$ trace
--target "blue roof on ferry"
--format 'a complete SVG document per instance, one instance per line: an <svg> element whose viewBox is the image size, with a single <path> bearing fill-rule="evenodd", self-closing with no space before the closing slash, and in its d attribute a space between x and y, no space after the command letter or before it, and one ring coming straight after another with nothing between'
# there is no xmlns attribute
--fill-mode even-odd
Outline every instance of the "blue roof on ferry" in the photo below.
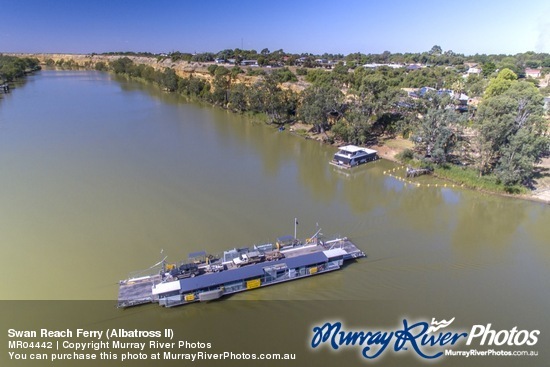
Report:
<svg viewBox="0 0 550 367"><path fill-rule="evenodd" d="M202 289L219 285L230 282L248 279L260 276L264 274L263 268L284 263L289 269L326 262L328 260L326 256L323 252L316 252L300 256L282 259L277 261L263 262L235 269L223 271L218 273L206 274L191 278L180 279L180 292L184 293L199 289Z"/></svg>

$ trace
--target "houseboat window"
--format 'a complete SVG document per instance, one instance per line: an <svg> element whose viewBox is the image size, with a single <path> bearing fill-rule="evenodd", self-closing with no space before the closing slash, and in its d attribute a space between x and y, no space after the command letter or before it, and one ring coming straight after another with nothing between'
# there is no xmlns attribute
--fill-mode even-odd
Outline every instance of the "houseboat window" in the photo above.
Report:
<svg viewBox="0 0 550 367"><path fill-rule="evenodd" d="M224 284L224 285L226 292L232 292L244 289L244 281L236 281L238 282L233 282Z"/></svg>

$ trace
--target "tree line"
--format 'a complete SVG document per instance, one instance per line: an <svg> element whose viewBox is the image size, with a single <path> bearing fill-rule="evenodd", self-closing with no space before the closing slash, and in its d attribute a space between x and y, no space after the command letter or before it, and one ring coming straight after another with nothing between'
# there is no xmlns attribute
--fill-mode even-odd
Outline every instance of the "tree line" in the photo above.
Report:
<svg viewBox="0 0 550 367"><path fill-rule="evenodd" d="M346 55L340 54L332 54L290 53L280 49L273 51L265 48L260 51L235 48L212 52L194 53L175 51L169 53L153 54L149 52L107 52L102 55L138 56L155 57L159 60L163 60L169 58L173 61L204 62L211 62L216 59L227 60L235 60L237 64L242 60L253 59L257 60L260 66L272 65L291 66L296 66L305 61L307 67L315 67L320 66L314 60L321 59L337 62L345 62L348 67L353 68L369 63L392 64L419 64L435 66L453 66L461 68L465 71L468 67L465 63L474 63L483 68L486 76L497 69L509 68L519 76L523 77L525 67L532 68L550 68L550 53L536 53L531 51L514 55L504 55L484 54L466 55L447 50L438 45L434 45L430 50L416 53L394 53L387 51L380 53L366 54L358 52Z"/></svg>

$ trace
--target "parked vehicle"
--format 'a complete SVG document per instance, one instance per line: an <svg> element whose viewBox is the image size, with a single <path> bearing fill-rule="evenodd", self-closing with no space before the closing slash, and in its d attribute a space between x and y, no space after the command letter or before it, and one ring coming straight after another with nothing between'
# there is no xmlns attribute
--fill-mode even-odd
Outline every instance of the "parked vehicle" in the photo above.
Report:
<svg viewBox="0 0 550 367"><path fill-rule="evenodd" d="M183 279L191 277L194 277L199 274L199 269L197 265L195 264L183 264L178 267L171 270L170 273L171 276L178 279Z"/></svg>
<svg viewBox="0 0 550 367"><path fill-rule="evenodd" d="M264 255L260 254L260 252L256 251L250 251L252 252L245 253L240 255L240 256L233 259L233 263L238 267L244 266L250 264L256 263L261 261L264 259Z"/></svg>

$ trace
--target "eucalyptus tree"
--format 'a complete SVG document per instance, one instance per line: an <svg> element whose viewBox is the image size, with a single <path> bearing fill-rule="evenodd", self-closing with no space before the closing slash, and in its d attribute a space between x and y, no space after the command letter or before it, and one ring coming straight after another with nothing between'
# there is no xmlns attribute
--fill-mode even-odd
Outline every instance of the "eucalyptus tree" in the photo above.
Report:
<svg viewBox="0 0 550 367"><path fill-rule="evenodd" d="M477 140L479 151L477 165L480 175L493 171L504 185L529 184L532 178L534 164L539 161L543 152L547 149L549 140L547 134L548 126L543 117L543 98L539 91L531 82L515 81L510 81L508 89L503 89L501 83L497 93L486 93L487 96L480 105L477 117L479 132Z"/></svg>
<svg viewBox="0 0 550 367"><path fill-rule="evenodd" d="M329 116L332 115L341 116L344 108L343 100L344 96L340 89L334 86L328 85L312 85L301 93L301 102L298 108L298 115L305 123L313 125L317 132L323 132L329 128Z"/></svg>
<svg viewBox="0 0 550 367"><path fill-rule="evenodd" d="M296 109L296 96L292 91L282 90L279 84L278 75L266 74L255 85L246 89L248 100L250 110L255 112L264 113L268 116L268 123L275 123L279 124L287 122Z"/></svg>
<svg viewBox="0 0 550 367"><path fill-rule="evenodd" d="M448 162L462 134L462 127L465 121L465 116L456 111L455 107L451 99L448 95L441 96L436 93L431 92L424 97L426 101L425 109L418 121L413 139L415 143L416 150L423 154L425 158L434 163L441 164Z"/></svg>

